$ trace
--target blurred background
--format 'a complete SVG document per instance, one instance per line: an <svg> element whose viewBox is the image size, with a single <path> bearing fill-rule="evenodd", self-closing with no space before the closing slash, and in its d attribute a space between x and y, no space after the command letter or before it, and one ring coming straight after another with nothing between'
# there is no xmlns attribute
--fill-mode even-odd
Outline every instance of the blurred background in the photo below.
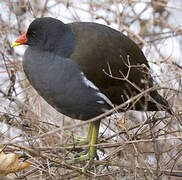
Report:
<svg viewBox="0 0 182 180"><path fill-rule="evenodd" d="M0 2L0 113L0 147L3 148L6 144L5 153L20 153L31 163L31 167L15 174L10 174L5 178L10 179L84 179L88 178L93 179L173 179L182 179L182 122L181 118L182 102L182 88L181 84L182 68L182 0L176 0L76 0L30 0L4 0ZM123 113L117 117L113 116L102 121L102 126L100 132L100 147L103 147L98 153L101 160L93 162L93 167L84 177L79 168L83 166L82 163L74 165L65 165L64 161L67 156L68 151L73 150L64 146L68 143L74 143L74 139L73 134L84 136L87 134L87 126L80 126L75 129L70 129L69 133L60 130L49 135L54 129L82 123L81 121L73 120L58 113L41 98L31 86L24 75L21 63L23 54L26 47L20 47L11 48L11 44L21 35L25 32L31 22L36 18L47 16L54 17L66 23L78 21L84 21L95 22L106 25L122 32L136 42L142 49L149 62L155 83L160 84L161 90L159 90L160 94L168 100L176 115L172 116L164 112L142 112L130 111Z"/></svg>

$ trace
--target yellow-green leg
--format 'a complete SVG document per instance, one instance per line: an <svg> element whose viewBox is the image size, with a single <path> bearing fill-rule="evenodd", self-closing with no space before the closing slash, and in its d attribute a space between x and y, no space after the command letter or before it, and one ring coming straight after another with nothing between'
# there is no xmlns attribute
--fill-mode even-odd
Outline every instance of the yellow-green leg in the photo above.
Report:
<svg viewBox="0 0 182 180"><path fill-rule="evenodd" d="M65 133L71 136L73 136L74 140L78 141L73 143L68 143L66 146L82 145L89 144L91 138L92 130L93 125L92 124L94 123L89 123L88 126L88 133L87 137L81 137L77 135L73 135L70 131L66 130Z"/></svg>
<svg viewBox="0 0 182 180"><path fill-rule="evenodd" d="M84 169L82 169L84 173L87 170L94 159L96 155L96 150L97 148L92 145L96 145L97 143L98 135L99 133L100 121L94 121L96 122L92 122L92 123L88 125L91 126L91 133L89 142L90 142L89 152L88 157L89 155L89 159L87 163L83 168Z"/></svg>
<svg viewBox="0 0 182 180"><path fill-rule="evenodd" d="M88 125L88 131L87 138L89 142L91 141L91 137L93 128L93 123L91 121Z"/></svg>
<svg viewBox="0 0 182 180"><path fill-rule="evenodd" d="M69 143L65 146L69 146L84 145L89 143L87 142L89 142L87 137L81 137L77 135L73 135L70 131L65 131L65 133L71 136L73 136L73 140L76 142L72 143Z"/></svg>
<svg viewBox="0 0 182 180"><path fill-rule="evenodd" d="M97 144L98 132L99 134L100 121L97 121L89 123L88 128L88 134L87 139L88 137L89 145L90 145L88 154L86 155L81 156L77 158L75 158L71 160L68 160L65 162L70 163L75 163L80 162L84 160L88 160L87 164L83 167L83 171L86 171L92 162L96 154L96 147L93 147L93 145Z"/></svg>

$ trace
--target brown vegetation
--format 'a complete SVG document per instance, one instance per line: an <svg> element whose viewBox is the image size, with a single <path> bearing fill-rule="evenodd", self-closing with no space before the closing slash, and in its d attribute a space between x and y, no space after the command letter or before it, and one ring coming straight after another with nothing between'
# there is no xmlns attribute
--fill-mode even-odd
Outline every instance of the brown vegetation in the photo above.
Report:
<svg viewBox="0 0 182 180"><path fill-rule="evenodd" d="M21 153L23 159L31 163L31 167L18 173L10 175L6 178L21 179L85 179L88 177L91 179L159 179L182 179L182 121L181 117L182 101L182 94L181 82L182 66L180 63L182 52L182 27L179 26L182 24L182 0L145 0L141 1L135 0L80 0L76 1L72 0L44 0L46 1L28 0L17 1L5 0L0 2L0 81L0 120L1 124L0 129L0 147L2 148L6 145L4 153ZM73 134L84 136L87 134L87 122L83 122L65 117L57 112L44 101L29 84L24 75L21 64L22 56L24 51L23 47L12 49L10 46L13 41L25 31L31 21L35 18L43 16L51 16L67 22L78 21L90 21L102 23L115 28L125 33L139 45L143 50L153 70L153 76L160 85L160 94L166 97L174 111L174 116L164 112L140 112L130 111L122 113L120 117L113 116L102 121L102 127L100 131L100 142L98 145L104 152L99 151L100 160L94 161L91 169L83 174L80 168L84 164L67 165L65 161L68 152L77 149L89 147L84 144L84 146L67 147L66 144L75 142ZM65 133L67 128L71 133Z"/></svg>

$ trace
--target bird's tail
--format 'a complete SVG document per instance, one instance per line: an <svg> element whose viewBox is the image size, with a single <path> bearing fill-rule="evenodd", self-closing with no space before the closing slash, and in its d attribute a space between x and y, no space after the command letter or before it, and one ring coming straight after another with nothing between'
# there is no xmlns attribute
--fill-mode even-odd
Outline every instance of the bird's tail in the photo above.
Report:
<svg viewBox="0 0 182 180"><path fill-rule="evenodd" d="M153 91L152 93L151 91L151 95L150 93L151 97L155 100L153 101L149 101L148 105L148 109L152 109L151 110L153 109L154 111L157 110L164 110L171 114L172 116L173 112L173 111L169 104L167 100L159 94L158 93L157 91Z"/></svg>

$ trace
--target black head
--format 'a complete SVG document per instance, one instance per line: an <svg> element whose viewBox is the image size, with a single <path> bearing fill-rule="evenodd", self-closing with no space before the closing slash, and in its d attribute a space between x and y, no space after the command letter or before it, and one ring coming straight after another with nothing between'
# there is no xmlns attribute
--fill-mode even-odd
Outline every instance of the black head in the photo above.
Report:
<svg viewBox="0 0 182 180"><path fill-rule="evenodd" d="M26 44L32 47L40 46L44 46L46 47L50 41L55 41L62 35L64 35L66 28L65 29L65 24L58 20L53 18L47 17L43 17L45 18L38 18L33 21L30 25L27 31L27 36L26 34L27 39L27 43Z"/></svg>
<svg viewBox="0 0 182 180"><path fill-rule="evenodd" d="M68 56L71 52L72 49L73 51L74 43L74 36L70 27L59 20L54 18L48 17L44 17L40 18L36 18L30 25L26 33L14 42L18 44L16 45L26 44L33 48L35 48L38 50L50 51L56 53L56 54L60 54L64 56Z"/></svg>

